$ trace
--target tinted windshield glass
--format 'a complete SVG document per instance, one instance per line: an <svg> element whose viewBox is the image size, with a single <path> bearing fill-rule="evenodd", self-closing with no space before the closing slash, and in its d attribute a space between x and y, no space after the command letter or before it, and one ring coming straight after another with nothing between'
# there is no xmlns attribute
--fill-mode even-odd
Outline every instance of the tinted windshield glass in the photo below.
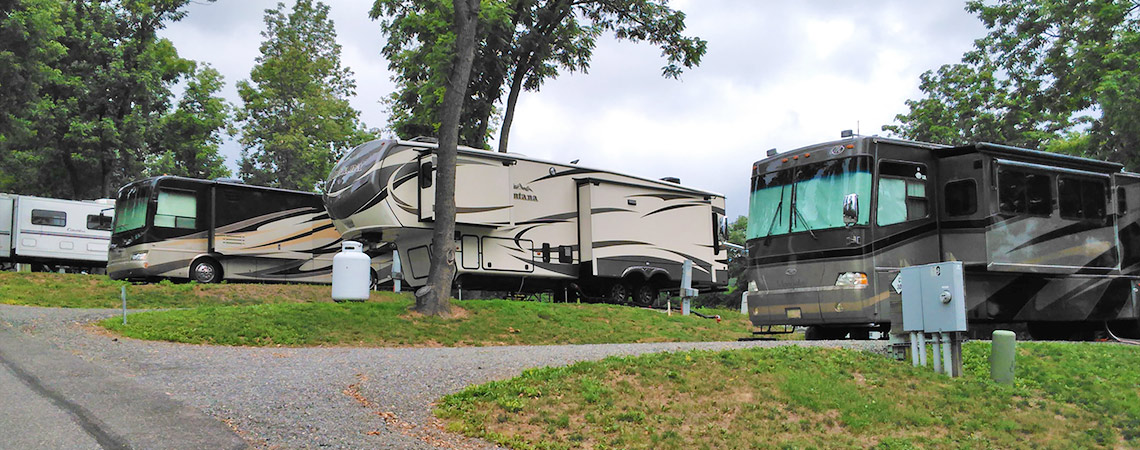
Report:
<svg viewBox="0 0 1140 450"><path fill-rule="evenodd" d="M147 208L150 190L147 186L139 186L130 186L121 191L119 197L116 201L116 205L114 219L114 233L120 233L135 230L146 226Z"/></svg>
<svg viewBox="0 0 1140 450"><path fill-rule="evenodd" d="M856 225L867 225L869 218L871 184L870 157L853 157L843 159L826 161L764 174L753 178L747 235L747 239L805 231L844 227L843 214L843 199L848 194L857 194L859 215Z"/></svg>

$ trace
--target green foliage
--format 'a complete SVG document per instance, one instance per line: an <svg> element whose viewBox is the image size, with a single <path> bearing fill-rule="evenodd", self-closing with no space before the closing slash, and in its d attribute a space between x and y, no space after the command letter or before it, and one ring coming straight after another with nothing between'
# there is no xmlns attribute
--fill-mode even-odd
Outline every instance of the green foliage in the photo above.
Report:
<svg viewBox="0 0 1140 450"><path fill-rule="evenodd" d="M63 4L53 0L19 0L6 2L0 6L0 42L5 43L0 49L0 149L5 149L5 143L25 141L33 130L32 118L36 115L36 109L43 106L37 102L43 86L55 75L52 64L67 51L57 40L63 33L64 29L58 22ZM0 187L15 182L11 169L15 169L14 161L0 161L5 173L0 176ZM11 156L6 153L0 156Z"/></svg>
<svg viewBox="0 0 1140 450"><path fill-rule="evenodd" d="M157 38L157 30L185 15L180 9L189 0L137 0L117 2L89 1L57 2L25 0L6 5L0 30L16 44L9 48L7 39L0 60L11 69L0 71L5 93L3 102L5 119L0 122L0 163L6 176L0 177L0 187L7 191L67 198L109 197L123 183L142 174L142 162L155 144L149 140L158 121L167 112L171 85L192 70L192 63L179 57L170 41Z"/></svg>
<svg viewBox="0 0 1140 450"><path fill-rule="evenodd" d="M223 157L218 153L222 140L222 133L228 129L232 107L221 97L217 95L224 85L223 76L207 64L203 64L193 75L176 109L161 119L157 125L157 153L147 156L147 175L175 175L206 179L230 176L230 171L225 166Z"/></svg>
<svg viewBox="0 0 1140 450"><path fill-rule="evenodd" d="M669 8L664 0L592 0L573 2L554 0L482 0L477 39L478 45L461 122L460 141L476 147L484 147L493 129L505 84L508 95L499 150L504 151L516 100L522 90L537 91L545 80L556 77L562 71L586 71L598 37L608 30L620 39L646 42L659 46L668 63L662 69L662 76L678 78L683 69L698 65L706 49L706 41L684 35L684 13ZM444 82L454 40L451 4L446 0L376 0L370 14L373 19L381 19L381 28L388 40L383 50L399 89L385 100L391 111L389 126L399 136L437 135Z"/></svg>
<svg viewBox="0 0 1140 450"><path fill-rule="evenodd" d="M355 86L351 71L342 65L333 22L328 17L328 6L318 1L298 0L288 14L283 3L266 12L261 52L248 80L238 82L238 90L244 105L236 114L242 124L240 141L244 147L240 162L240 177L252 184L311 191L318 189L336 161L346 150L373 137L358 120L359 112L351 107L347 99L354 94Z"/></svg>
<svg viewBox="0 0 1140 450"><path fill-rule="evenodd" d="M978 15L989 31L960 62L923 73L920 86L926 97L906 102L910 112L896 116L898 123L883 129L908 138L950 144L990 141L1034 148L1061 149L1091 157L1117 161L1134 170L1140 167L1140 157L1135 150L1140 142L1140 127L1133 119L1140 110L1140 2L1133 0L1102 0L1082 2L1063 0L1005 0L997 2L974 0L967 3L967 10Z"/></svg>
<svg viewBox="0 0 1140 450"><path fill-rule="evenodd" d="M440 399L436 413L451 431L483 437L513 448L577 448L584 442L600 447L643 448L859 448L900 449L923 448L1129 448L1137 446L1138 375L1129 368L1140 362L1140 353L1133 347L1098 344L1021 344L1017 387L993 384L984 370L987 343L968 343L964 351L968 374L956 380L877 355L846 350L789 346L716 352L702 351L610 358L600 361L524 371L521 376L472 387ZM541 396L521 396L522 391L541 392Z"/></svg>

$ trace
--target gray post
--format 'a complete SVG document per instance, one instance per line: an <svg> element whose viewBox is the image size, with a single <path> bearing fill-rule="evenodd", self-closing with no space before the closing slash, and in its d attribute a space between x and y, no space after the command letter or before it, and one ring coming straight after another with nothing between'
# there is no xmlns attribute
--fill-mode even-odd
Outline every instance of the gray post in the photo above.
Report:
<svg viewBox="0 0 1140 450"><path fill-rule="evenodd" d="M126 291L126 287L124 284L121 288L122 311L123 317L123 326L127 325L127 308Z"/></svg>
<svg viewBox="0 0 1140 450"><path fill-rule="evenodd" d="M918 368L919 364L919 351L918 336L918 332L910 332L910 341L911 355L912 365Z"/></svg>
<svg viewBox="0 0 1140 450"><path fill-rule="evenodd" d="M957 376L954 370L953 358L951 352L951 333L940 333L942 336L942 351L944 366L944 373L951 377Z"/></svg>
<svg viewBox="0 0 1140 450"><path fill-rule="evenodd" d="M941 333L932 333L932 346L933 366L933 370L937 373L942 373L942 365L940 348L940 341Z"/></svg>
<svg viewBox="0 0 1140 450"><path fill-rule="evenodd" d="M989 358L991 379L1000 384L1012 385L1014 381L1016 345L1016 338L1014 332L1006 330L995 330L992 335L991 353Z"/></svg>
<svg viewBox="0 0 1140 450"><path fill-rule="evenodd" d="M919 364L921 367L925 367L927 363L926 345L925 338L925 333L920 331L916 333L918 338L917 341L919 349Z"/></svg>
<svg viewBox="0 0 1140 450"><path fill-rule="evenodd" d="M688 259L683 261L682 272L681 288L682 306L682 315L689 315L690 311L690 298L696 295L694 289L692 289L692 261Z"/></svg>
<svg viewBox="0 0 1140 450"><path fill-rule="evenodd" d="M401 282L402 276L401 265L398 250L393 250L392 274L393 276L394 289L393 291L397 293L401 292Z"/></svg>
<svg viewBox="0 0 1140 450"><path fill-rule="evenodd" d="M747 290L741 294L741 301L740 312L743 316L748 314L747 303L747 296L748 292Z"/></svg>

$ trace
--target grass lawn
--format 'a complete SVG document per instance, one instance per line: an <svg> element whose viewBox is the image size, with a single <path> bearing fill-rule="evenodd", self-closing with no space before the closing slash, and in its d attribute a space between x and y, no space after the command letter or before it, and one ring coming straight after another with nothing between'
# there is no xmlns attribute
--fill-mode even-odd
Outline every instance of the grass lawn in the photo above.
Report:
<svg viewBox="0 0 1140 450"><path fill-rule="evenodd" d="M370 301L361 303L333 303L329 285L228 283L211 285L165 282L135 285L95 275L0 272L0 303L51 307L120 308L120 288L127 287L129 309L184 308L179 310L132 313L125 328L119 319L107 319L102 326L132 338L221 345L288 346L342 345L355 346L449 346L524 345L729 340L750 336L751 328L746 317L728 310L702 310L707 314L721 314L722 322L690 316L666 316L663 312L609 305L569 304L496 300L454 301L458 317L447 319L420 316L407 310L412 303L410 295L374 291Z"/></svg>
<svg viewBox="0 0 1140 450"><path fill-rule="evenodd" d="M102 275L0 272L0 303L7 304L52 307L87 308L121 308L121 287L127 286L128 307L132 309L167 308L182 308L209 305L247 305L277 303L331 302L331 285L230 283L216 284L181 283L177 284L166 281L148 284L133 284L123 281L114 281ZM386 298L384 293L374 293L374 300Z"/></svg>
<svg viewBox="0 0 1140 450"><path fill-rule="evenodd" d="M413 300L403 296L362 303L314 303L221 307L208 306L184 310L139 313L131 315L125 328L119 319L108 319L100 325L132 338L221 345L286 346L341 345L360 346L466 346L576 344L728 340L749 336L751 328L746 317L729 311L715 312L731 318L718 323L713 320L675 314L669 318L664 312L610 305L545 303L505 300L473 300L452 302L456 317L446 319L422 316L408 311Z"/></svg>
<svg viewBox="0 0 1140 450"><path fill-rule="evenodd" d="M700 351L613 358L564 367L527 370L518 378L476 386L442 399L436 411L449 430L488 439L512 448L564 449L657 448L679 449L702 448L879 448L883 449L1140 448L1140 348L1098 343L1020 343L1015 387L996 385L988 380L988 342L972 342L964 347L965 377L953 379L880 356L848 350L788 347L717 352Z"/></svg>

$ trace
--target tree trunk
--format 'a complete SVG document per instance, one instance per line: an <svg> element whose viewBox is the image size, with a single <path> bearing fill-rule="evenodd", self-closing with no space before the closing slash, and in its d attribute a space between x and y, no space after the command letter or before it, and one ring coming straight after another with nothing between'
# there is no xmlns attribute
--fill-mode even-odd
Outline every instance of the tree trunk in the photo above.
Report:
<svg viewBox="0 0 1140 450"><path fill-rule="evenodd" d="M428 283L416 292L416 299L414 310L422 314L445 317L450 315L450 293L455 270L455 244L454 237L456 208L455 201L455 182L459 121L474 58L475 34L480 0L453 0L455 16L456 38L453 60L450 68L443 99L437 155L435 216Z"/></svg>
<svg viewBox="0 0 1140 450"><path fill-rule="evenodd" d="M528 33L528 39L519 40L519 44L521 48L515 66L510 90L504 113L502 126L500 134L498 151L504 153L508 152L508 141L514 113L518 98L524 88L524 83L527 76L533 69L532 64L536 64L534 55L541 49L548 48L551 44L551 35L557 27L572 11L570 2L564 1L558 1L548 5L549 10L540 13L539 22L535 24L534 30Z"/></svg>
<svg viewBox="0 0 1140 450"><path fill-rule="evenodd" d="M504 112L498 145L498 152L507 153L509 135L516 103L523 88L523 84L527 72L529 72L529 57L527 57L528 69L522 70L523 64L520 62L516 67Z"/></svg>

